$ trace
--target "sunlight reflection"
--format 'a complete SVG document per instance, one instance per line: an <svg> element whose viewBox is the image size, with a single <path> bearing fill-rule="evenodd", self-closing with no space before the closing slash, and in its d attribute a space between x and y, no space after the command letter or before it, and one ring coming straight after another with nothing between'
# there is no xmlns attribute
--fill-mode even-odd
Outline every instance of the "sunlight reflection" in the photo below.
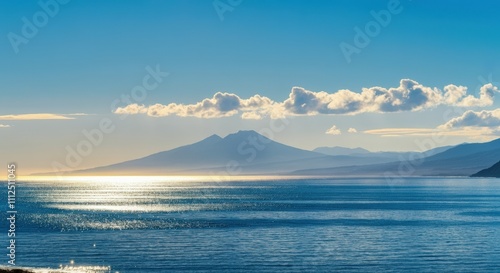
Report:
<svg viewBox="0 0 500 273"><path fill-rule="evenodd" d="M65 265L60 265L58 269L46 268L33 268L29 267L25 268L17 268L19 269L28 270L26 271L37 273L110 273L111 271L111 267L109 266L85 266ZM0 271L3 272L4 269L0 267ZM8 272L16 272L10 270ZM7 273L7 269L5 269L6 271Z"/></svg>
<svg viewBox="0 0 500 273"><path fill-rule="evenodd" d="M261 181L265 180L269 181L297 179L309 178L306 176L271 176L265 175L257 176L225 176L209 175L203 176L199 175L197 176L21 176L18 178L24 182L71 182L94 183L119 183L120 185L127 184L149 183L162 182L170 182L174 183L187 182L209 182L213 183L224 182L255 181ZM320 176L310 177L313 178L321 178Z"/></svg>

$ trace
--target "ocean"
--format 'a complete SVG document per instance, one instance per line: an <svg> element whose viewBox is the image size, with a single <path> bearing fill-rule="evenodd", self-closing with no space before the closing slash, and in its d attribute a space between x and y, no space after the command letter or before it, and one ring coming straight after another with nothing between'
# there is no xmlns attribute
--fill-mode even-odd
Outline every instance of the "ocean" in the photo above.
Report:
<svg viewBox="0 0 500 273"><path fill-rule="evenodd" d="M209 178L155 177L81 177L62 180L40 179L32 181L19 181L16 186L15 261L18 267L43 268L64 268L59 272L250 272L433 272L500 272L500 179L434 178L409 178L394 180L359 178L342 179L244 178L237 181L214 182ZM3 249L1 265L8 266L9 229L6 182L2 182L5 191L0 196L6 214L0 224Z"/></svg>

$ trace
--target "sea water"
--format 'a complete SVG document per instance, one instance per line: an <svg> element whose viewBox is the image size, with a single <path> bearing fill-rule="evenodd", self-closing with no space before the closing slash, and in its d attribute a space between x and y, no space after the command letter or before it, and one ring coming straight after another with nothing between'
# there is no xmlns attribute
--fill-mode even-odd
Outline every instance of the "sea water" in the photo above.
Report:
<svg viewBox="0 0 500 273"><path fill-rule="evenodd" d="M266 178L219 182L206 178L192 178L188 179L164 177L148 178L133 177L73 178L75 179L22 181L16 184L16 266L40 268L66 268L67 272L77 272L77 267L86 272L309 272L500 272L500 179L428 178L410 178L398 180L372 179L288 179ZM0 241L4 254L0 255L0 263L7 266L8 224L6 218L0 221ZM0 199L7 213L7 184L3 181L4 193L0 192Z"/></svg>

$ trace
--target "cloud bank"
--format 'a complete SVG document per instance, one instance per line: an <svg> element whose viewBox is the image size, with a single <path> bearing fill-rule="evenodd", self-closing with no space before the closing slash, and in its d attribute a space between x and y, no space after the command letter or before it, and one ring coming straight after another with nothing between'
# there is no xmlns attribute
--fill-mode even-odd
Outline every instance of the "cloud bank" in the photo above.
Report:
<svg viewBox="0 0 500 273"><path fill-rule="evenodd" d="M135 104L131 104L124 107L117 108L113 113L120 114L146 114L153 117L175 116L186 117L211 118L216 118L232 116L240 112L243 119L260 119L266 115L275 116L273 111L278 108L276 103L270 99L259 95L255 95L247 99L241 99L238 95L227 93L217 92L212 98L208 98L194 104L183 104L171 103L167 105L157 104L147 106Z"/></svg>
<svg viewBox="0 0 500 273"><path fill-rule="evenodd" d="M407 79L402 79L398 87L388 88L378 87L362 88L361 92L355 92L345 89L339 90L333 93L309 91L301 87L293 87L287 99L281 102L274 101L267 97L256 95L244 100L235 94L218 92L212 97L193 104L187 104L171 103L166 105L156 104L148 106L136 104L132 104L117 108L113 113L120 114L144 114L154 117L172 116L206 118L216 118L233 116L239 114L244 119L260 119L266 116L277 118L289 115L353 115L361 113L379 113L409 111L417 111L442 105L446 105L462 107L482 107L492 105L494 94L500 92L498 88L490 84L486 84L481 87L479 96L467 95L467 86L446 85L442 90L438 88L424 86L413 80Z"/></svg>
<svg viewBox="0 0 500 273"><path fill-rule="evenodd" d="M485 110L478 112L473 111L469 110L460 116L452 119L447 122L439 127L443 129L453 129L467 127L500 127L500 109L497 109L489 111Z"/></svg>
<svg viewBox="0 0 500 273"><path fill-rule="evenodd" d="M434 135L451 136L460 136L487 140L497 137L500 133L500 108L493 110L474 111L470 110L465 112L460 116L451 119L445 123L434 128L387 128L368 130L364 131L365 134L379 135L385 137L418 136L430 136Z"/></svg>
<svg viewBox="0 0 500 273"><path fill-rule="evenodd" d="M75 118L71 116L78 116L87 115L82 113L70 114L62 114L64 115L58 114L42 113L38 113L36 114L28 114L6 115L0 115L0 120L66 120L75 119Z"/></svg>
<svg viewBox="0 0 500 273"><path fill-rule="evenodd" d="M493 128L481 127L477 128L465 127L451 130L438 129L434 128L388 128L369 130L364 131L365 134L378 135L384 137L421 137L442 136L467 137L473 139L477 139L488 140L494 138L500 132Z"/></svg>

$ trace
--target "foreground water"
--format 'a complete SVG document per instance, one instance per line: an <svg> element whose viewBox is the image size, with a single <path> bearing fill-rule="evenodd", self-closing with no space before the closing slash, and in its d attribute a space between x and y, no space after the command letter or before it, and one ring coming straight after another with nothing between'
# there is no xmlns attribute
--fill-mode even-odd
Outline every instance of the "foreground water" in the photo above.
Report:
<svg viewBox="0 0 500 273"><path fill-rule="evenodd" d="M425 179L415 178L389 182L383 179L300 179L223 182L218 183L194 179L148 178L71 178L65 181L43 181L19 182L17 188L16 265L28 267L93 266L111 267L113 272L334 272L498 272L500 265L500 179ZM7 246L7 220L2 220L1 245ZM1 204L6 204L7 190L0 197ZM1 264L7 265L7 255L2 255Z"/></svg>

